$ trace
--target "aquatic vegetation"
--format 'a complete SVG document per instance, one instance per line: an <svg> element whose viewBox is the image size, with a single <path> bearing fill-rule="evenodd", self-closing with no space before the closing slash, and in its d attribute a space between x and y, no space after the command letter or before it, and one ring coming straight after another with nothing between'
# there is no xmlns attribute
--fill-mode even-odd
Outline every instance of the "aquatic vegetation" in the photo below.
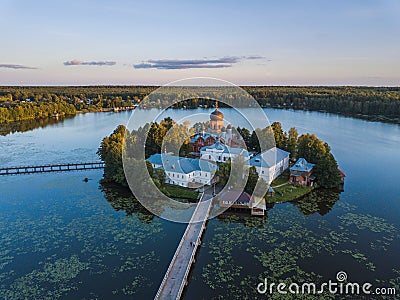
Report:
<svg viewBox="0 0 400 300"><path fill-rule="evenodd" d="M13 203L6 213L0 213L0 227L7 229L0 232L0 298L13 299L27 298L56 299L65 297L86 298L103 298L104 294L89 290L84 285L87 279L92 277L109 285L108 297L122 297L145 298L154 296L176 245L172 245L166 254L164 247L157 246L175 238L179 243L181 227L165 230L170 225L149 213L129 195L114 189L98 191L95 184L93 189L84 189L75 188L73 193L60 201L54 197L41 197L26 205L26 200ZM368 274L381 274L384 267L380 259L385 252L393 254L399 241L399 232L395 225L384 219L357 212L357 207L336 199L313 195L312 203L302 203L277 205L264 217L257 218L242 214L227 213L209 221L187 291L187 298L191 299L193 295L205 298L253 299L259 297L255 287L264 278L277 282L301 282L310 281L321 282L326 279L334 278L335 274L326 274L314 266L324 265L325 261L345 258L348 263L364 270ZM394 262L392 271L378 282L381 286L399 286L398 262ZM64 189L70 193L72 187L61 180L61 188L54 182L47 183L51 189ZM21 264L22 258L30 256L30 262L25 266ZM281 295L274 295L274 299L286 299ZM331 295L325 295L320 297L328 300ZM330 211L322 217L323 211Z"/></svg>
<svg viewBox="0 0 400 300"><path fill-rule="evenodd" d="M17 279L11 284L9 289L0 288L0 296L4 299L57 299L69 291L77 289L77 283L70 281L77 277L79 273L88 268L88 263L81 262L77 255L74 255L69 258L63 259L59 259L50 263L45 263L43 267L35 270ZM48 288L44 289L43 284L47 284Z"/></svg>
<svg viewBox="0 0 400 300"><path fill-rule="evenodd" d="M80 190L75 188L74 193L70 193L71 187L63 181L61 187L68 190L69 196L60 201L50 196L36 199L26 206L26 200L16 201L11 208L17 210L24 206L24 212L17 214L11 210L0 213L0 227L7 229L0 232L0 299L56 299L70 295L96 295L91 291L81 292L83 283L90 275L99 278L120 278L109 287L111 292L134 294L143 292L144 284L149 284L151 276L144 274L153 272L159 260L160 250L154 245L165 238L161 219L148 218L149 214L135 209L131 215L122 214L115 211L109 203L102 198L95 184L93 189ZM130 199L118 193L114 193L119 203L129 203ZM29 257L27 265L20 263ZM61 188L56 185L49 190ZM146 249L158 249L150 252ZM136 279L132 286L132 278Z"/></svg>
<svg viewBox="0 0 400 300"><path fill-rule="evenodd" d="M398 236L394 235L399 232L394 225L381 218L355 213L356 206L338 201L337 212L328 218L310 218L300 214L289 204L282 205L269 211L266 220L240 215L221 216L210 222L202 250L208 253L207 262L198 261L188 289L188 299L191 295L191 286L204 291L203 297L218 298L246 299L259 297L255 288L257 284L265 278L270 282L313 282L318 283L328 279L334 279L335 274L328 276L311 271L315 264L323 264L326 257L338 258L344 255L349 258L351 262L370 272L382 268L377 257L384 246L390 248ZM316 200L312 203L295 203L301 212L308 212L329 211L338 200L336 196L326 198L312 194L311 198ZM363 231L368 231L371 244L383 246L368 249L358 247L366 238ZM381 284L394 285L393 281L400 281L400 274L392 273L392 279L388 278L382 280ZM313 299L328 299L334 298L330 293ZM286 299L284 295L274 294L272 299ZM375 234L380 234L380 241L374 238ZM320 198L325 199L324 203L318 202ZM312 299L308 295L303 299Z"/></svg>
<svg viewBox="0 0 400 300"><path fill-rule="evenodd" d="M346 214L339 216L343 224L348 226L353 225L357 227L358 229L362 230L367 229L373 232L378 233L385 232L392 233L396 231L395 226L387 223L383 218L376 217L369 215L358 214L352 213L346 213Z"/></svg>

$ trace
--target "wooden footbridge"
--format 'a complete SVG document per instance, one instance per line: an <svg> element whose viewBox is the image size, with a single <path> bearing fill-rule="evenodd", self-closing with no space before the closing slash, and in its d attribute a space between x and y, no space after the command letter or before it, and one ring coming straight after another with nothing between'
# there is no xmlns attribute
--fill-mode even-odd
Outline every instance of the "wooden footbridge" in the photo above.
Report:
<svg viewBox="0 0 400 300"><path fill-rule="evenodd" d="M82 170L99 169L104 168L104 162L88 162L84 163L80 163L58 164L50 164L44 165L32 166L12 167L0 168L0 175L5 175L26 174L35 173L54 172L67 171Z"/></svg>
<svg viewBox="0 0 400 300"><path fill-rule="evenodd" d="M176 300L181 298L185 286L186 286L191 266L195 259L196 252L201 242L201 238L212 206L212 195L204 192L183 235L175 253L167 270L155 298L158 300L171 299Z"/></svg>

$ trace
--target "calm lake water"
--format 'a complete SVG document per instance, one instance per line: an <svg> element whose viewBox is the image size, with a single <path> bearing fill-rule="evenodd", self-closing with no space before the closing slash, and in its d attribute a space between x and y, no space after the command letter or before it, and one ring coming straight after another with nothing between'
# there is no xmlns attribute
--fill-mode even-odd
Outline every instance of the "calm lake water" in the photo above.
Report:
<svg viewBox="0 0 400 300"><path fill-rule="evenodd" d="M377 287L395 287L400 294L400 217L399 151L400 139L400 126L373 122L314 112L265 109L270 122L280 121L286 129L295 126L301 132L312 132L329 144L340 166L346 173L345 192L340 194L315 192L299 202L276 205L268 213L267 218L254 218L241 214L226 214L209 222L185 295L185 299L200 299L223 298L229 299L266 298L256 292L257 284L266 277L269 282L323 282L336 279L336 272L345 271L350 282L370 282ZM102 169L94 171L6 176L0 178L0 299L152 299L155 294L182 235L186 225L172 223L148 214L126 191L111 187L101 187ZM11 166L99 160L95 153L102 138L112 132L118 124L127 124L131 112L82 114L42 128L0 136L0 166ZM175 110L168 115L175 119L183 118L187 111ZM222 109L227 119L237 120L234 110ZM212 111L199 109L190 112L207 113ZM88 183L82 182L85 177L91 178Z"/></svg>

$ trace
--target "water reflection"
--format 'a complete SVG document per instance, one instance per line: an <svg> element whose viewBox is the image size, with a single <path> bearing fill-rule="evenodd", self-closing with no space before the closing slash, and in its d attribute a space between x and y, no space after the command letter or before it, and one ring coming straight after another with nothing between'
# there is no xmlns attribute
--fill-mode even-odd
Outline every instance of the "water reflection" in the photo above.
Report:
<svg viewBox="0 0 400 300"><path fill-rule="evenodd" d="M267 215L261 216L251 216L248 212L240 211L236 211L228 210L221 214L216 217L216 219L220 222L228 224L231 223L243 224L246 227L262 227L266 224L267 220Z"/></svg>
<svg viewBox="0 0 400 300"><path fill-rule="evenodd" d="M71 119L75 117L75 116L71 115L73 116L66 116L55 118L45 118L41 119L29 120L18 122L9 123L0 125L0 135L5 136L12 133L19 132L24 132L32 130L38 128L43 128L47 126L62 122L67 119Z"/></svg>
<svg viewBox="0 0 400 300"><path fill-rule="evenodd" d="M297 206L300 212L307 216L317 213L321 215L321 216L326 215L340 198L340 193L336 191L332 190L319 189L311 192L300 199L291 203L296 206Z"/></svg>
<svg viewBox="0 0 400 300"><path fill-rule="evenodd" d="M142 206L140 202L134 197L129 189L116 184L105 183L101 183L100 189L103 193L105 198L113 208L117 211L125 211L126 215L129 216L135 214L142 223L150 224L154 219L155 215L149 212L146 208Z"/></svg>
<svg viewBox="0 0 400 300"><path fill-rule="evenodd" d="M113 208L115 211L124 211L127 216L136 215L142 223L151 223L154 219L155 215L147 210L132 194L130 190L126 187L121 186L117 184L104 183L102 182L99 189L103 192L105 198ZM298 208L300 212L307 216L317 213L322 216L328 214L336 203L340 198L340 192L332 190L320 189L311 192L300 199L297 200L290 203ZM267 222L268 216L268 211L274 209L274 204L271 204L267 211L265 216L259 217L255 216L251 216L248 212L229 210L218 216L217 219L221 222L228 222L241 223L249 227L255 227L262 226ZM166 207L161 206L164 210Z"/></svg>

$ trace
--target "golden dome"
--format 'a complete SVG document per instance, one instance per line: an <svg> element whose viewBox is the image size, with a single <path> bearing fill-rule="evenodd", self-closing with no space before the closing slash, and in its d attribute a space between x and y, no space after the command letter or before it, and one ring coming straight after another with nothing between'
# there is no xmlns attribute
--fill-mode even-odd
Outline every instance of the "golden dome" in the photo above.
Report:
<svg viewBox="0 0 400 300"><path fill-rule="evenodd" d="M210 118L210 119L215 121L219 120L223 120L224 116L223 113L218 110L218 108L216 108L214 112L211 113Z"/></svg>

